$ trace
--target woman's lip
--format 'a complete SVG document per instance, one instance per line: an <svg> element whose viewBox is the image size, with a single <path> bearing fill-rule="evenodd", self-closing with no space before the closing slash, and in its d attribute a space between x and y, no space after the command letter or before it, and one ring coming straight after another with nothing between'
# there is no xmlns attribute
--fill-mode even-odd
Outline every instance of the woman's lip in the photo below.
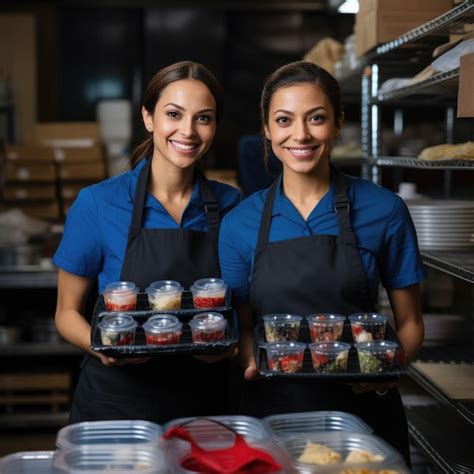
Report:
<svg viewBox="0 0 474 474"><path fill-rule="evenodd" d="M175 150L183 154L193 154L198 147L198 143L190 143L182 142L174 140L169 140Z"/></svg>
<svg viewBox="0 0 474 474"><path fill-rule="evenodd" d="M308 147L286 147L286 148L290 153L291 155L296 157L298 158L303 157L307 157L313 154L316 149L319 148L319 144L314 146Z"/></svg>

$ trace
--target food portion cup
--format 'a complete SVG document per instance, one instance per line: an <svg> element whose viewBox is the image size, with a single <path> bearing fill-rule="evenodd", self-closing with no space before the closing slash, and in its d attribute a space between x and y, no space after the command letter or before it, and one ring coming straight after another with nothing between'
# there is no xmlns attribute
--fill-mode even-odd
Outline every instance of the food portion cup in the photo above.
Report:
<svg viewBox="0 0 474 474"><path fill-rule="evenodd" d="M386 315L378 313L356 313L350 315L349 318L351 326L351 330L354 342L354 343L369 342L375 340L384 340L386 324L388 318Z"/></svg>
<svg viewBox="0 0 474 474"><path fill-rule="evenodd" d="M151 283L149 287L144 291L146 291L151 309L156 310L162 310L166 311L173 310L177 310L181 309L181 301L182 293L184 289L179 282L171 280L162 280Z"/></svg>
<svg viewBox="0 0 474 474"><path fill-rule="evenodd" d="M157 345L178 344L182 333L182 324L176 316L168 314L161 314L150 317L143 325L143 329L145 333L145 337L147 345Z"/></svg>
<svg viewBox="0 0 474 474"><path fill-rule="evenodd" d="M398 344L392 341L374 341L370 342L360 343L355 344L358 353L358 357L361 373L378 373L390 370L393 365L395 354Z"/></svg>
<svg viewBox="0 0 474 474"><path fill-rule="evenodd" d="M339 341L342 336L345 318L343 315L333 314L321 313L307 316L308 325L312 342L318 342Z"/></svg>
<svg viewBox="0 0 474 474"><path fill-rule="evenodd" d="M114 314L106 315L98 324L101 334L102 344L109 346L119 346L132 345L134 344L135 334L137 323L132 316L122 313L116 313Z"/></svg>
<svg viewBox="0 0 474 474"><path fill-rule="evenodd" d="M137 303L137 295L139 291L138 287L134 283L125 281L118 281L116 282L112 282L107 285L103 293L106 310L110 312L117 311L132 311L136 309Z"/></svg>
<svg viewBox="0 0 474 474"><path fill-rule="evenodd" d="M294 373L302 370L303 365L304 353L306 347L306 343L296 342L276 342L266 344L267 359L270 370L281 373Z"/></svg>
<svg viewBox="0 0 474 474"><path fill-rule="evenodd" d="M192 333L192 338L194 343L208 343L223 340L225 337L225 332L227 321L222 314L214 312L209 312L205 313L199 313L194 316L189 323Z"/></svg>
<svg viewBox="0 0 474 474"><path fill-rule="evenodd" d="M309 348L311 352L313 367L315 371L321 374L326 374L346 372L348 359L349 350L351 346L347 343L334 341L329 342L315 343L310 344Z"/></svg>
<svg viewBox="0 0 474 474"><path fill-rule="evenodd" d="M222 279L216 278L203 278L195 281L193 285L191 285L190 290L192 292L194 308L216 308L225 306L225 299L228 286Z"/></svg>
<svg viewBox="0 0 474 474"><path fill-rule="evenodd" d="M265 335L267 342L273 342L296 341L298 340L299 332L302 320L302 316L294 314L269 314L263 316Z"/></svg>

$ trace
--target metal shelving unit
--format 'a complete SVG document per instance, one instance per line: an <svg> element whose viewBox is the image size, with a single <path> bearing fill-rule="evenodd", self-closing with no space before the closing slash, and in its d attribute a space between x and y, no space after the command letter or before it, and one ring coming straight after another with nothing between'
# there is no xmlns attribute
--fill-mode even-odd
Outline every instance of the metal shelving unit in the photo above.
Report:
<svg viewBox="0 0 474 474"><path fill-rule="evenodd" d="M0 288L55 288L57 285L57 271L51 270L46 271L41 269L25 269L25 271L8 271L8 269L3 269L0 273Z"/></svg>
<svg viewBox="0 0 474 474"><path fill-rule="evenodd" d="M432 61L431 52L437 46L446 42L449 34L461 33L463 23L474 23L474 0L467 0L445 14L369 52L364 59L365 67L362 79L361 112L362 136L362 150L365 161L363 176L381 184L380 167L412 168L445 171L445 192L449 195L451 172L464 172L474 170L474 160L459 160L425 161L414 157L380 156L380 107L387 105L395 108L394 125L395 135L401 135L403 128L403 107L407 106L408 101L437 106L448 104L446 111L447 142L452 143L454 120L454 109L452 104L456 96L459 79L459 69L434 75L426 80L385 93L379 93L381 78L408 76L420 71ZM417 446L442 473L474 472L474 465L471 446L466 447L466 439L472 438L473 412L474 402L470 400L451 400L435 382L428 379L412 366L408 373L415 382L433 396L439 405L427 407L418 406L407 409L410 433ZM422 251L422 258L426 265L470 283L474 283L474 251L467 249L462 251ZM455 364L462 362L474 364L472 347L454 346L450 348L423 348L419 359L434 362L444 361ZM449 439L444 435L449 432Z"/></svg>
<svg viewBox="0 0 474 474"><path fill-rule="evenodd" d="M43 356L60 356L79 355L84 352L68 343L45 343L23 342L19 343L9 344L0 346L0 357L20 357Z"/></svg>

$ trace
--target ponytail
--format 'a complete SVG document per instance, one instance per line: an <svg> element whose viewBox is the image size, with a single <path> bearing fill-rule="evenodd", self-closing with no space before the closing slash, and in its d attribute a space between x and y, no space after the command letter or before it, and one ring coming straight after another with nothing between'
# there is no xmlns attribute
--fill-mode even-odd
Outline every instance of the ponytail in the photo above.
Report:
<svg viewBox="0 0 474 474"><path fill-rule="evenodd" d="M148 157L152 158L153 154L154 147L153 136L151 132L148 137L140 144L135 148L132 154L131 161L131 168L133 169L143 158Z"/></svg>

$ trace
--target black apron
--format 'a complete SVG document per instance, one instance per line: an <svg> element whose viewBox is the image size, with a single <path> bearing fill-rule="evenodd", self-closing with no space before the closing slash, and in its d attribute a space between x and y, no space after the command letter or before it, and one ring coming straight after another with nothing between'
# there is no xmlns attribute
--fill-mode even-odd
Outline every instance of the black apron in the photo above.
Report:
<svg viewBox="0 0 474 474"><path fill-rule="evenodd" d="M277 180L271 187L266 200L260 225L250 291L250 299L256 321L260 321L263 315L273 313L296 313L304 316L318 312L334 313L346 315L357 312L368 312L376 310L371 300L366 276L357 249L356 239L351 225L349 204L344 177L337 169L331 166L331 175L336 188L335 206L340 236L326 235L314 235L269 243L268 239L270 230L274 197L281 180ZM244 383L241 407L241 414L261 417L279 413L325 410L341 410L360 416L382 437L395 447L409 461L407 421L397 388L389 391L381 397L374 392L358 395L354 394L348 385L340 383L307 381L289 382L283 381L259 380Z"/></svg>
<svg viewBox="0 0 474 474"><path fill-rule="evenodd" d="M97 420L140 419L163 423L177 417L225 414L227 403L227 360L209 364L189 356L161 356L153 358L143 364L105 367L98 358L87 355L82 364L82 369L71 408L70 423ZM197 279L205 277L220 277L217 249L217 243L219 223L218 206L205 177L198 173L197 177L206 209L208 224L208 232L179 229L150 229L142 227L144 206L151 163L149 158L140 172L133 202L133 211L126 250L121 272L120 279L133 282L143 291L151 282L164 279L178 280L186 289Z"/></svg>

